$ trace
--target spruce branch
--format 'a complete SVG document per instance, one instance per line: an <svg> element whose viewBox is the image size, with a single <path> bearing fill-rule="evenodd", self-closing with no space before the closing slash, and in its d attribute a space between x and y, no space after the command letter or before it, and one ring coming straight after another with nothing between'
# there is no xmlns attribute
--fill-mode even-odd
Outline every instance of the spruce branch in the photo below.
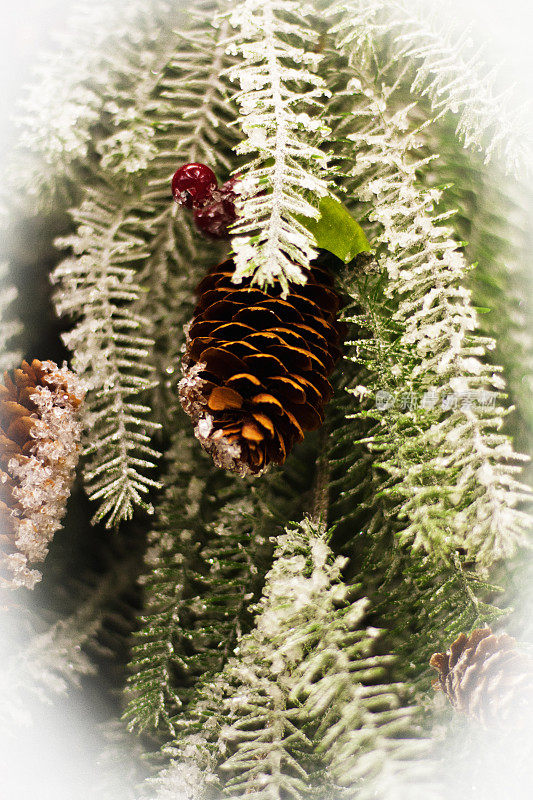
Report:
<svg viewBox="0 0 533 800"><path fill-rule="evenodd" d="M13 315L12 310L13 304L17 297L17 289L10 284L9 265L5 262L0 262L0 373L12 368L22 360L22 353L18 350L13 348L17 343L22 332L22 325Z"/></svg>
<svg viewBox="0 0 533 800"><path fill-rule="evenodd" d="M228 154L237 137L228 124L234 115L228 96L228 82L223 73L230 63L225 53L228 24L215 29L211 23L217 6L208 0L190 12L190 28L185 32L176 32L173 50L166 69L160 76L156 94L139 113L141 126L152 125L154 157L143 174L142 201L153 211L144 221L150 254L139 274L140 285L146 289L139 297L137 312L153 319L156 343L154 354L158 383L153 394L153 404L159 419L167 424L174 402L168 385L177 378L180 349L183 343L183 326L190 318L193 307L193 291L202 269L216 258L221 249L213 243L204 242L191 228L189 221L170 200L170 179L177 166L183 162L205 162L226 172L229 168ZM136 136L142 138L142 129Z"/></svg>
<svg viewBox="0 0 533 800"><path fill-rule="evenodd" d="M517 480L520 457L513 452L509 438L497 432L507 411L502 404L504 384L499 370L486 362L485 353L494 346L492 340L474 333L478 323L465 282L467 266L446 222L449 214L435 213L434 206L441 196L437 190L420 188L415 174L424 164L414 156L418 131L410 128L411 107L387 110L388 93L373 88L371 78L362 72L350 82L354 115L343 117L343 129L358 155L354 166L349 168L348 189L376 229L375 247L383 278L372 290L381 300L373 303L382 323L355 315L353 321L373 330L354 344L356 362L363 360L368 371L363 417L375 420L375 427L365 438L366 445L379 453L380 466L388 473L389 483L382 488L397 501L405 527L399 538L438 554L464 546L483 566L512 553L524 540L529 518L518 506L528 497L528 489ZM370 299L355 288L362 272L356 261L345 289L364 310ZM352 151L345 151L345 158L352 163ZM360 398L361 387L352 392Z"/></svg>
<svg viewBox="0 0 533 800"><path fill-rule="evenodd" d="M127 73L128 39L133 40L138 54L154 46L154 32L172 27L172 4L166 0L137 0L110 4L107 0L79 0L70 12L65 30L58 36L53 49L42 57L36 68L36 80L20 103L20 156L13 165L13 179L17 171L17 186L20 185L20 174L24 158L25 193L43 205L63 203L77 191L76 182L78 174L85 175L97 166L97 141L110 135L108 104L113 100L108 89L115 84L117 73ZM65 193L65 183L70 185Z"/></svg>
<svg viewBox="0 0 533 800"><path fill-rule="evenodd" d="M144 499L150 488L157 487L158 483L144 474L145 470L153 468L159 455L150 444L150 437L159 425L147 419L150 408L139 402L141 395L153 386L150 354L154 340L140 334L150 330L151 321L135 313L132 308L141 294L132 265L142 263L148 255L145 244L138 232L139 218L134 204L120 192L103 188L100 192L94 191L72 215L79 227L77 233L59 240L59 246L72 249L73 255L59 264L51 277L57 285L55 304L58 315L67 315L76 322L76 327L64 336L64 341L73 352L73 367L88 385L85 448L86 461L84 473L89 496L100 503L94 521L108 517L106 524L110 527L132 517L134 506L139 506L149 513L154 512L151 504Z"/></svg>
<svg viewBox="0 0 533 800"><path fill-rule="evenodd" d="M376 644L382 632L363 623L369 604L368 598L354 599L330 610L328 623L314 651L296 668L292 696L304 702L304 715L316 728L314 735L318 751L326 761L330 775L338 785L357 788L360 798L387 797L393 789L397 797L441 797L434 773L435 767L430 758L432 741L422 735L420 712L412 703L407 686L391 680L394 658L388 655L377 655Z"/></svg>
<svg viewBox="0 0 533 800"><path fill-rule="evenodd" d="M325 176L327 157L317 146L328 130L321 116L322 98L328 94L323 80L316 71L322 57L311 49L317 37L308 22L304 6L297 1L246 0L231 12L229 19L236 32L228 50L242 59L229 72L230 78L241 86L235 98L240 108L238 124L245 138L235 149L238 154L253 157L240 169L242 200L237 204L240 218L234 228L233 244L237 268L235 278L250 276L262 287L279 279L285 292L289 281L304 283L304 277L300 267L307 267L316 253L313 237L298 220L298 215L317 218L317 200L328 192Z"/></svg>
<svg viewBox="0 0 533 800"><path fill-rule="evenodd" d="M485 164L499 158L507 171L519 176L523 169L530 171L533 141L531 123L528 112L518 101L511 90L501 90L498 85L498 70L490 67L483 48L477 47L471 30L459 30L450 3L439 7L424 0L339 0L330 11L342 14L334 29L338 37L338 47L350 54L352 65L357 68L361 61L362 49L379 55L383 73L392 65L394 74L406 82L413 97L427 97L436 116L452 114L458 117L456 132L466 147L474 151L481 150L485 155Z"/></svg>
<svg viewBox="0 0 533 800"><path fill-rule="evenodd" d="M209 463L181 416L175 415L176 430L167 458L169 463L165 495L158 512L158 522L150 537L146 556L145 607L140 629L135 635L127 692L129 700L125 717L131 729L163 729L175 736L179 719L195 697L199 685L222 668L229 656L246 619L248 604L253 596L258 570L251 558L263 544L264 537L256 524L253 538L250 531L260 513L257 503L237 492L237 499L228 498L218 510L216 496L227 494L228 486L223 492L224 480L220 479L214 484L208 473Z"/></svg>
<svg viewBox="0 0 533 800"><path fill-rule="evenodd" d="M94 645L110 602L131 582L135 567L134 562L126 561L117 569L105 575L87 592L87 596L72 615L55 623L42 633L34 635L24 647L17 646L10 652L3 654L2 678L1 719L7 729L16 721L24 723L32 713L28 705L28 697L36 697L41 702L50 703L56 695L65 693L69 686L79 686L81 677L96 674L96 668L86 650ZM101 652L103 646L97 645Z"/></svg>
<svg viewBox="0 0 533 800"><path fill-rule="evenodd" d="M472 293L472 302L480 311L478 319L480 331L494 340L495 348L487 354L493 364L503 364L511 405L515 408L506 422L506 430L517 434L520 447L529 444L533 417L529 387L533 366L532 316L529 265L530 244L529 237L529 194L525 186L504 176L496 165L483 166L481 159L464 150L457 141L449 123L442 122L425 130L424 152L439 153L422 172L426 185L447 187L442 200L458 210L450 220L458 241L463 241L466 259L475 266L466 278Z"/></svg>
<svg viewBox="0 0 533 800"><path fill-rule="evenodd" d="M262 599L258 605L255 628L241 640L219 677L203 686L200 701L191 709L190 718L197 722L169 748L174 760L169 772L162 773L166 792L172 776L181 777L192 749L199 747L220 779L224 794L233 797L304 798L323 782L321 758L332 767L326 783L335 785L338 797L348 782L340 760L348 757L351 778L357 776L357 787L371 795L377 785L385 787L392 773L420 779L429 792L427 751L429 742L423 740L414 719L414 710L399 699L406 692L398 684L384 680L389 674L391 657L376 655L375 644L380 634L375 628L361 626L369 601L352 597L340 579L344 558L335 558L326 541L330 534L321 525L305 519L300 525L290 525L278 539L273 566L267 576ZM378 741L382 758L377 762L370 748ZM398 759L397 771L389 766Z"/></svg>

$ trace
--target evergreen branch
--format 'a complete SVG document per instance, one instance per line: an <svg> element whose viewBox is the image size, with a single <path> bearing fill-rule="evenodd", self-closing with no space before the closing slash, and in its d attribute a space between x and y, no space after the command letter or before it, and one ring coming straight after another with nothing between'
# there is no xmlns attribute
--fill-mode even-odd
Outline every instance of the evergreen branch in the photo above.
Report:
<svg viewBox="0 0 533 800"><path fill-rule="evenodd" d="M176 33L173 50L167 68L160 77L156 94L139 113L142 125L152 125L154 155L143 175L142 201L153 211L145 221L145 234L148 238L150 254L139 274L139 283L147 290L140 295L137 311L153 320L156 339L154 355L158 383L153 396L153 404L158 418L167 423L175 401L169 388L176 375L183 338L183 327L190 318L194 305L193 289L204 266L221 251L215 243L203 241L192 229L189 221L169 199L170 178L180 162L206 162L225 171L229 168L227 156L236 137L228 126L233 113L227 97L227 82L222 74L229 63L225 53L227 24L216 30L211 24L215 8L211 1L197 5L191 16L191 29L186 33Z"/></svg>
<svg viewBox="0 0 533 800"><path fill-rule="evenodd" d="M181 748L185 753L170 762L169 766L161 771L156 777L148 780L147 785L152 800L208 800L215 800L219 795L219 782L214 772L215 762L204 738L200 735L188 737L185 747Z"/></svg>
<svg viewBox="0 0 533 800"><path fill-rule="evenodd" d="M242 55L242 61L229 71L231 79L241 85L236 97L241 114L237 122L245 138L235 149L241 155L255 154L242 170L241 199L238 203L239 219L234 228L233 244L237 268L236 279L252 275L260 286L271 284L278 278L285 292L289 281L300 283L306 282L300 267L305 268L316 254L313 236L297 220L298 215L317 218L317 200L328 192L324 176L328 160L317 146L318 139L328 131L320 117L322 97L328 94L323 81L314 71L322 58L309 50L316 37L305 18L304 8L295 0L245 0L230 14L230 22L237 31L229 52Z"/></svg>
<svg viewBox="0 0 533 800"><path fill-rule="evenodd" d="M12 349L13 340L17 342L22 330L22 326L20 322L12 317L12 305L17 297L17 291L15 287L10 285L9 269L7 264L0 262L0 373L8 369L12 369L22 361L22 352L17 349Z"/></svg>
<svg viewBox="0 0 533 800"><path fill-rule="evenodd" d="M64 340L73 352L73 367L87 383L86 414L85 478L90 498L100 501L94 519L99 520L108 515L108 528L130 518L136 505L152 514L154 508L143 498L151 488L159 484L142 473L152 467L159 454L150 446L150 436L159 426L145 418L151 409L137 401L140 395L153 386L150 356L153 340L141 335L140 331L150 330L151 322L132 311L131 307L139 298L140 292L132 266L148 257L145 244L136 231L140 221L133 204L120 193L102 190L94 193L72 214L79 227L75 235L60 240L60 246L72 248L77 258L67 258L54 271L53 280L60 285L55 297L56 310L59 315L65 314L77 321L76 327L64 336Z"/></svg>
<svg viewBox="0 0 533 800"><path fill-rule="evenodd" d="M486 163L500 157L508 172L520 175L523 169L530 170L533 140L529 111L519 105L511 90L499 91L497 70L489 68L482 49L476 49L471 30L457 30L452 7L439 8L422 0L341 0L332 7L332 13L340 12L342 16L335 29L338 35L338 47L349 52L355 69L360 63L362 46L375 51L388 51L386 57L397 75L403 71L411 75L409 88L413 97L427 96L436 115L441 116L448 113L458 116L456 133L470 150L484 150Z"/></svg>
<svg viewBox="0 0 533 800"><path fill-rule="evenodd" d="M220 670L231 652L247 616L247 607L253 595L258 570L251 558L265 542L258 525L252 538L250 531L260 512L255 501L244 499L240 490L236 500L230 499L218 510L210 507L221 493L221 485L209 487L208 462L191 433L181 429L181 416L174 421L178 428L168 455L169 467L165 497L160 507L157 526L150 536L146 558L145 607L140 630L136 633L131 663L132 674L128 681L129 702L125 717L130 728L165 728L174 735L179 722L177 715L187 707L197 692L198 685Z"/></svg>
<svg viewBox="0 0 533 800"><path fill-rule="evenodd" d="M267 575L263 597L257 608L256 626L252 632L244 636L219 677L203 687L202 699L190 712L197 725L184 737L180 736L170 750L175 760L169 774L181 775L191 747L200 747L205 758L221 762L215 771L224 777L224 793L230 797L279 798L306 798L319 778L320 755L329 763L338 795L347 781L340 760L347 756L351 780L356 774L359 787L363 778L374 779L377 772L382 787L393 770L389 764L398 759L398 772L413 779L424 774L424 751L428 748L413 721L413 709L401 703L402 687L382 681L389 672L390 657L373 654L379 631L360 627L368 601L348 602L347 589L341 584L340 575L345 559L333 557L323 526L305 520L301 525L288 527L278 541L273 567ZM378 742L382 756L378 762L370 753L370 745ZM377 796L367 783L368 796ZM424 778L425 791L431 786Z"/></svg>
<svg viewBox="0 0 533 800"><path fill-rule="evenodd" d="M529 492L517 479L519 457L513 452L509 439L497 432L507 411L498 403L505 385L497 369L482 360L493 341L473 333L478 323L464 284L468 266L444 223L449 215L433 212L441 193L419 187L415 174L423 164L412 156L418 131L409 131L409 107L388 113L384 95L372 88L370 79L361 73L365 86L352 82L354 113L343 121L357 153L356 165L350 169L349 191L361 204L377 231L375 243L383 276L378 291L374 317L364 323L373 332L355 343L355 361L363 360L368 371L364 410L356 416L376 420L373 429L366 435L365 444L380 455L380 465L389 476L382 490L394 498L405 526L399 537L438 555L462 546L484 566L511 554L524 540L530 518L518 508ZM370 303L357 264L347 279L346 292L365 309ZM351 151L344 155L352 161Z"/></svg>
<svg viewBox="0 0 533 800"><path fill-rule="evenodd" d="M254 630L239 642L238 657L229 661L221 677L225 698L222 709L224 723L219 736L225 757L218 768L226 776L225 793L232 797L277 798L288 797L298 799L306 796L314 769L312 759L312 743L303 730L301 710L296 703L291 702L292 671L321 635L325 611L332 605L343 560L333 558L321 534L311 522L306 522L289 529L279 538L273 566L267 577Z"/></svg>
<svg viewBox="0 0 533 800"><path fill-rule="evenodd" d="M154 32L172 27L172 4L165 0L138 0L109 4L108 0L79 0L70 13L66 29L57 39L54 49L43 56L36 69L37 79L22 101L19 122L21 129L20 146L22 153L17 162L17 186L20 186L20 171L24 173L26 194L42 203L57 201L63 190L62 184L95 167L97 161L95 157L97 141L109 134L108 104L114 94L108 90L115 84L114 78L120 70L127 74L127 64L122 63L122 56L127 54L126 43L133 30L137 53L154 46Z"/></svg>
<svg viewBox="0 0 533 800"><path fill-rule="evenodd" d="M419 713L414 705L409 705L409 692L407 686L390 681L394 658L377 654L376 643L382 633L373 627L364 627L363 622L369 605L366 597L330 611L329 620L315 649L296 669L292 697L304 702L304 714L316 728L314 736L318 751L329 765L329 772L338 785L358 788L358 798L388 797L393 789L395 797L441 797L434 775L434 767L429 758L431 742L421 736Z"/></svg>
<svg viewBox="0 0 533 800"><path fill-rule="evenodd" d="M506 422L506 429L518 434L519 445L527 450L533 426L533 408L531 402L530 377L533 372L533 339L530 332L532 316L529 265L529 229L528 196L525 187L506 178L494 166L484 167L480 159L466 152L457 142L449 125L444 122L425 131L424 151L435 153L440 148L439 158L432 160L422 174L427 185L447 186L442 200L458 209L450 221L454 229L456 238L464 243L466 259L476 265L468 277L468 284L472 291L472 302L480 310L479 329L494 340L495 348L487 354L492 362L503 365L511 403L514 408Z"/></svg>
<svg viewBox="0 0 533 800"><path fill-rule="evenodd" d="M96 674L96 668L85 651L93 643L100 629L110 601L128 585L132 578L132 563L126 562L99 580L86 599L72 615L53 624L43 633L34 636L26 646L4 655L2 671L2 695L0 699L2 721L8 730L15 721L24 721L31 712L28 702L28 695L33 695L43 702L50 702L54 695L66 693L69 685L79 686L81 677Z"/></svg>

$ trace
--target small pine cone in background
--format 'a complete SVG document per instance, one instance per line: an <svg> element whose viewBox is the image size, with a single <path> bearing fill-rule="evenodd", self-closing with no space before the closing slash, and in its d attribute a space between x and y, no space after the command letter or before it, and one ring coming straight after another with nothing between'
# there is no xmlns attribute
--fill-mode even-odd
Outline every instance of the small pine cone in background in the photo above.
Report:
<svg viewBox="0 0 533 800"><path fill-rule="evenodd" d="M533 658L519 651L513 638L506 634L493 634L489 627L475 630L468 636L463 633L455 640L446 653L435 653L430 660L430 665L440 673L434 682L434 687L444 691L455 709L487 726L531 725L533 710Z"/></svg>
<svg viewBox="0 0 533 800"><path fill-rule="evenodd" d="M79 454L81 426L77 413L84 395L77 377L65 367L59 369L54 362L33 360L31 365L23 360L21 368L5 373L3 382L0 386L0 588L15 589L22 586L32 589L41 576L29 565L44 561L51 540L60 523L70 491Z"/></svg>
<svg viewBox="0 0 533 800"><path fill-rule="evenodd" d="M198 303L188 330L179 391L182 406L195 425L195 434L217 465L243 476L261 474L270 463L283 464L292 447L304 438L304 431L318 428L324 420L324 408L333 393L328 377L341 354L345 326L336 319L341 302L326 266L337 258L323 251L306 272L306 285L293 285L284 299L279 284L259 290L249 279L237 284L232 282L235 267L232 259L212 268L197 288Z"/></svg>

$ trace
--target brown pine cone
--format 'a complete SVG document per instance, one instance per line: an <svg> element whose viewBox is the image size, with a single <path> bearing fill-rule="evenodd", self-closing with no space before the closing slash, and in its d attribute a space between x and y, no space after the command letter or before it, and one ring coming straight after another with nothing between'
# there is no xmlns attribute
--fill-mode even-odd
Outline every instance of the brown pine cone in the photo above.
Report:
<svg viewBox="0 0 533 800"><path fill-rule="evenodd" d="M195 434L217 465L243 476L261 474L271 462L282 465L293 446L304 438L304 431L318 428L324 420L324 407L333 392L328 377L340 356L346 326L335 318L341 302L325 263L334 256L325 253L320 255L306 273L308 279L305 285L293 285L288 295L282 299L280 284L262 290L252 285L250 279L238 284L231 282L235 267L232 259L212 268L197 288L198 303L188 331L182 369L184 376L179 385L181 404L195 424Z"/></svg>
<svg viewBox="0 0 533 800"><path fill-rule="evenodd" d="M23 360L21 368L4 373L4 381L0 388L0 587L13 589L23 585L31 589L40 577L39 571L30 569L27 564L44 560L51 539L63 515L79 452L80 427L77 412L83 397L78 378L65 367L60 369L52 362L34 360L31 365Z"/></svg>
<svg viewBox="0 0 533 800"><path fill-rule="evenodd" d="M533 659L517 650L515 640L506 634L494 634L489 627L475 630L468 636L463 633L455 640L446 653L435 653L430 660L430 665L440 673L433 684L444 691L455 709L464 713L485 725L506 725L529 724L533 710Z"/></svg>

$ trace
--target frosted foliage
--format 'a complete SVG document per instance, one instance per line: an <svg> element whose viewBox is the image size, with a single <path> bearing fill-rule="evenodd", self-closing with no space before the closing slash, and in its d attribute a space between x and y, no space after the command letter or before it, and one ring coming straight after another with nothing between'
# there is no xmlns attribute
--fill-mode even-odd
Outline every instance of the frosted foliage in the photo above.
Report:
<svg viewBox="0 0 533 800"><path fill-rule="evenodd" d="M397 71L399 65L409 81L409 87L414 97L427 95L437 115L450 113L458 117L457 134L468 148L485 152L485 163L498 158L507 171L518 176L532 168L533 132L529 111L519 103L512 90L501 91L498 86L498 70L491 68L492 58L475 45L475 31L459 29L451 2L435 3L428 0L340 0L332 6L332 12L342 11L342 20L337 26L339 47L351 50L354 68L360 63L364 51L389 48L386 61Z"/></svg>
<svg viewBox="0 0 533 800"><path fill-rule="evenodd" d="M38 79L22 102L20 145L29 151L39 155L48 166L62 173L73 161L86 159L91 146L94 133L93 126L100 120L111 76L120 59L120 43L146 6L145 0L121 0L111 3L106 0L91 2L83 0L71 8L66 31L57 40L55 50L45 57L36 69ZM151 0L150 4L154 10L165 5L158 1ZM27 191L31 193L37 191L28 179ZM37 181L37 189L42 185Z"/></svg>
<svg viewBox="0 0 533 800"><path fill-rule="evenodd" d="M31 436L35 440L27 457L22 458L15 456L8 462L8 472L14 482L13 496L20 506L20 518L17 522L17 537L15 541L18 552L6 556L3 560L3 566L12 573L9 581L0 577L0 585L4 588L33 587L41 577L39 572L29 567L32 562L41 562L45 559L51 539L60 526L73 480L80 450L81 423L68 395L81 400L84 393L81 383L66 367L60 369L52 362L42 362L46 377L59 386L64 386L66 391L52 391L46 386L38 386L31 398L37 407L37 417L31 430Z"/></svg>
<svg viewBox="0 0 533 800"><path fill-rule="evenodd" d="M314 70L321 58L311 51L315 35L309 27L299 2L272 0L244 0L231 12L230 21L236 32L229 49L231 53L241 55L241 60L230 72L230 76L240 87L236 100L240 108L239 126L245 138L236 148L236 153L253 158L240 170L243 180L237 206L240 218L234 229L233 245L236 265L235 282L249 275L262 287L278 278L285 291L289 282L306 282L300 267L306 267L315 254L313 236L297 220L298 215L317 217L316 207L319 198L328 192L324 178L328 158L317 146L328 130L321 118L321 99L328 94L323 80ZM298 16L298 23L289 21L292 15Z"/></svg>
<svg viewBox="0 0 533 800"><path fill-rule="evenodd" d="M77 324L63 339L73 353L73 368L83 377L88 389L85 417L85 476L90 496L100 504L95 519L107 518L108 527L132 516L135 504L150 512L153 507L143 498L156 483L144 474L144 470L151 469L158 454L149 444L151 435L158 425L146 418L151 409L139 402L139 396L153 385L150 355L154 340L144 334L150 331L151 321L135 313L133 307L141 293L131 263L144 261L148 255L143 240L133 231L140 218L122 194L87 199L73 214L79 227L77 234L59 242L60 246L71 248L78 258L67 258L54 270L53 281L60 284L55 296L57 314L70 316Z"/></svg>
<svg viewBox="0 0 533 800"><path fill-rule="evenodd" d="M495 343L474 333L478 323L465 282L468 267L447 223L447 214L435 214L434 207L441 192L419 187L415 172L426 164L413 155L422 133L408 129L411 107L389 112L385 100L388 90L375 91L369 81L367 87L352 83L355 131L347 136L358 156L351 171L350 190L368 208L368 221L376 225L378 261L388 278L384 292L396 310L388 323L380 330L379 313L367 317L376 339L373 344L362 342L361 354L376 349L374 383L366 386L367 395L386 387L419 397L429 390L433 400L426 410L422 404L409 412L412 438L405 438L406 418L394 409L385 410L378 433L367 441L370 447L383 451L379 461L386 465L395 482L394 496L404 498L400 514L407 524L402 537L430 550L464 547L484 565L509 555L524 542L528 517L517 508L529 493L517 479L519 457L514 454L509 439L498 433L505 412L500 399L504 385L499 369L485 362L485 353ZM401 339L391 348L386 326L401 330ZM440 491L425 482L426 475L439 475Z"/></svg>
<svg viewBox="0 0 533 800"><path fill-rule="evenodd" d="M213 784L216 780L209 767L202 762L209 761L209 756L207 759L201 743L201 737L191 737L186 746L184 757L178 761L172 762L169 768L162 771L157 778L149 782L152 792L151 796L155 800L211 800Z"/></svg>
<svg viewBox="0 0 533 800"><path fill-rule="evenodd" d="M164 201L168 208L169 181L180 162L200 162L208 164L215 170L222 167L224 177L231 166L225 153L237 138L236 130L230 126L236 114L235 106L229 99L228 80L226 72L233 60L225 53L228 35L228 23L223 20L217 28L212 25L215 8L211 1L197 2L190 20L191 29L185 32L176 32L173 49L166 72L160 76L160 96L147 107L145 112L148 124L152 125L155 108L156 118L154 143L159 153L154 165L155 173L147 190L147 197Z"/></svg>
<svg viewBox="0 0 533 800"><path fill-rule="evenodd" d="M216 687L207 686L205 697L221 695L216 715L220 729L218 737L220 755L223 759L218 768L225 777L225 791L230 797L251 796L258 798L304 797L310 778L298 757L301 752L310 751L311 742L299 727L299 710L289 702L292 671L316 640L317 632L336 598L342 597L343 589L337 584L344 559L334 559L326 543L324 534L310 520L280 536L276 551L274 564L266 579L264 595L257 608L256 626L253 631L242 638L235 649L235 657L230 659L221 674Z"/></svg>
<svg viewBox="0 0 533 800"><path fill-rule="evenodd" d="M15 726L31 724L36 697L42 702L51 703L57 695L64 695L72 685L79 686L81 677L85 675L96 675L96 668L83 648L94 642L101 627L110 600L120 594L132 582L134 566L131 560L121 562L118 573L114 571L100 579L73 614L51 625L43 632L28 637L26 629L24 633L25 641L20 647L3 651L0 667L0 734L13 736ZM100 641L98 648L102 654L106 650Z"/></svg>
<svg viewBox="0 0 533 800"><path fill-rule="evenodd" d="M12 303L17 299L17 289L9 284L9 272L7 264L0 262L0 373L7 369L11 369L21 361L22 356L20 352L11 348L12 340L16 338L22 331L22 327L19 321L15 319L10 319L10 312Z"/></svg>
<svg viewBox="0 0 533 800"><path fill-rule="evenodd" d="M385 774L390 761L400 760L395 773L422 779L426 743L408 736L414 710L401 704L402 686L384 683L384 676L390 657L372 655L380 631L362 625L368 603L365 598L349 603L348 590L340 580L345 559L333 557L324 529L308 519L297 525L291 526L279 537L273 565L266 578L263 596L256 608L255 629L240 639L232 657L216 680L203 686L202 699L192 711L193 718L209 720L202 732L217 737L217 770L224 778L224 795L231 797L280 798L290 797L297 800L308 796L314 777L307 767L321 758L330 767L332 781L344 783L341 765L342 753L347 754L351 778L372 780ZM195 745L195 735L185 739L178 737L175 746L177 755L170 770L162 774L167 790L175 785L169 780L175 773L180 781L187 767L187 747ZM326 737L326 725L319 724L325 717L335 728L336 736ZM380 754L372 758L373 745ZM317 729L311 738L305 733ZM162 792L157 800L168 797Z"/></svg>

